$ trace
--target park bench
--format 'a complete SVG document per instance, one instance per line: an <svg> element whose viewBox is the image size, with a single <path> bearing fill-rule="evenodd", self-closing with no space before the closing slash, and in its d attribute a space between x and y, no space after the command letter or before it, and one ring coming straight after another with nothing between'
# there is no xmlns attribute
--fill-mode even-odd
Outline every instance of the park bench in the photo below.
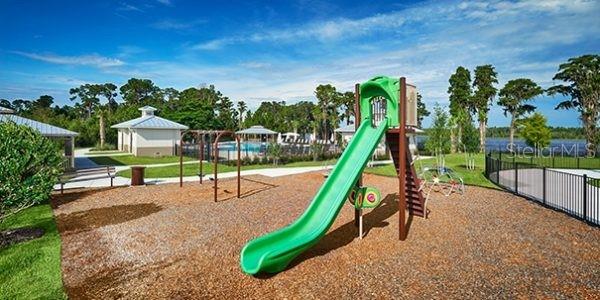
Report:
<svg viewBox="0 0 600 300"><path fill-rule="evenodd" d="M103 179L106 174L110 179L110 186L113 187L113 181L116 176L116 170L114 166L104 166L100 167L81 169L66 170L60 177L59 180L61 187L61 195L64 191L64 185L69 182L78 182L93 179L98 177L92 177L95 175L102 175Z"/></svg>

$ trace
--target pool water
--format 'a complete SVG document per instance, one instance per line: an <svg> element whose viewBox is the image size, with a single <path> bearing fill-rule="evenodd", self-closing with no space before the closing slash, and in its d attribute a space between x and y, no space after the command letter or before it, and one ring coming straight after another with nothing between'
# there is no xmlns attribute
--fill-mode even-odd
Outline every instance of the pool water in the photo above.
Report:
<svg viewBox="0 0 600 300"><path fill-rule="evenodd" d="M240 146L240 150L246 152L259 153L257 152L265 151L267 146L265 143L255 142L242 142ZM219 143L219 150L222 150L237 151L237 142L233 141L229 142L227 142Z"/></svg>

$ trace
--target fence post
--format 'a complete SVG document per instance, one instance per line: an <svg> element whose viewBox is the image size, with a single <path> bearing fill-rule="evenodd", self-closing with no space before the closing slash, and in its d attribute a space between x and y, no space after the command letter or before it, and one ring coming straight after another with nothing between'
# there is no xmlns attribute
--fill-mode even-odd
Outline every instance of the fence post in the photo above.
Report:
<svg viewBox="0 0 600 300"><path fill-rule="evenodd" d="M555 156L551 154L552 156L552 168L555 168Z"/></svg>
<svg viewBox="0 0 600 300"><path fill-rule="evenodd" d="M580 167L580 158L578 154L577 156L577 169L581 168Z"/></svg>
<svg viewBox="0 0 600 300"><path fill-rule="evenodd" d="M583 218L586 222L587 220L587 174L584 174L583 177Z"/></svg>
<svg viewBox="0 0 600 300"><path fill-rule="evenodd" d="M542 195L542 199L544 206L546 203L546 168L545 166L543 167L542 186L543 191Z"/></svg>
<svg viewBox="0 0 600 300"><path fill-rule="evenodd" d="M518 164L516 163L514 163L515 177L514 175L515 179L515 194L518 194Z"/></svg>
<svg viewBox="0 0 600 300"><path fill-rule="evenodd" d="M496 171L497 177L496 184L499 184L500 186L500 176L499 176L501 165L501 161L499 158L497 161L497 167Z"/></svg>

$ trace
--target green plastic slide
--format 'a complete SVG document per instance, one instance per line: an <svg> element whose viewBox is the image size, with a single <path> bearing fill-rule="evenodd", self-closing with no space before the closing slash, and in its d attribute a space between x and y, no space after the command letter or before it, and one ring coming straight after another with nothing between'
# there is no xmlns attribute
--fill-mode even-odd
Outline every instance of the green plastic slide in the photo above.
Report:
<svg viewBox="0 0 600 300"><path fill-rule="evenodd" d="M388 118L383 119L377 127L371 126L371 119L368 117L363 119L357 131L330 174L307 209L295 222L284 228L252 240L242 249L240 262L243 272L250 274L256 274L260 272L276 273L282 271L297 256L318 242L326 233L333 223L339 212L373 152L382 138L388 127Z"/></svg>

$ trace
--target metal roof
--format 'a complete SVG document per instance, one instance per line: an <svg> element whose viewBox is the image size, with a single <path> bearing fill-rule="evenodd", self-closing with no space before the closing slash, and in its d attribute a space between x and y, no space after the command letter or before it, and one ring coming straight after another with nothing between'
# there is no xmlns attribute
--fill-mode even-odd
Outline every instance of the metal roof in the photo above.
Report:
<svg viewBox="0 0 600 300"><path fill-rule="evenodd" d="M355 125L353 124L351 125L349 125L335 129L334 132L341 133L354 133L355 131Z"/></svg>
<svg viewBox="0 0 600 300"><path fill-rule="evenodd" d="M71 131L58 127L44 123L22 117L12 114L0 114L0 122L6 122L11 121L19 125L25 125L30 127L40 132L42 136L53 137L73 137L78 135L78 133Z"/></svg>
<svg viewBox="0 0 600 300"><path fill-rule="evenodd" d="M153 112L159 110L151 106L147 105L145 106L144 106L138 109L138 110L143 111L149 111Z"/></svg>
<svg viewBox="0 0 600 300"><path fill-rule="evenodd" d="M263 126L257 125L256 126L252 126L249 128L242 130L236 132L236 134L246 134L265 135L272 135L277 134L279 133L265 128Z"/></svg>
<svg viewBox="0 0 600 300"><path fill-rule="evenodd" d="M147 115L138 118L127 121L111 126L111 128L115 128L144 129L179 129L184 130L189 128L184 125L153 115Z"/></svg>
<svg viewBox="0 0 600 300"><path fill-rule="evenodd" d="M11 109L0 106L0 114L12 114L15 112Z"/></svg>

